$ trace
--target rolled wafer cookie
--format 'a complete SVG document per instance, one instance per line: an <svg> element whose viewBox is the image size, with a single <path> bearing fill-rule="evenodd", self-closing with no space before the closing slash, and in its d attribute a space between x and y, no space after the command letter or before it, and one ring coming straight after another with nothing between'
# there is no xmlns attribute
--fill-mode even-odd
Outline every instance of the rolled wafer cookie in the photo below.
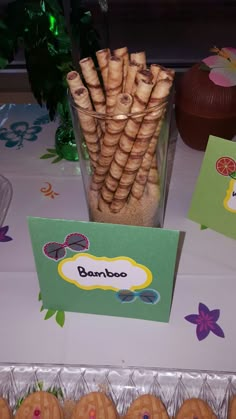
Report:
<svg viewBox="0 0 236 419"><path fill-rule="evenodd" d="M147 82L153 82L153 75L151 71L147 69L138 70L138 71L136 75L132 90L132 94L133 96L137 88L137 86L140 80L143 80Z"/></svg>
<svg viewBox="0 0 236 419"><path fill-rule="evenodd" d="M128 49L126 46L121 48L116 49L113 51L113 55L122 59L123 59L123 91L125 84L127 75L129 62L129 56Z"/></svg>
<svg viewBox="0 0 236 419"><path fill-rule="evenodd" d="M73 92L79 88L84 86L81 78L78 72L74 71L72 71L68 73L66 77L67 83L71 92Z"/></svg>
<svg viewBox="0 0 236 419"><path fill-rule="evenodd" d="M128 66L127 75L124 88L124 92L127 93L131 94L132 92L133 86L135 82L136 75L138 71L138 70L142 69L141 65L138 64L138 63L131 61Z"/></svg>
<svg viewBox="0 0 236 419"><path fill-rule="evenodd" d="M143 395L139 397L132 403L132 404L128 410L126 415L125 415L124 419L142 419L146 418L155 419L169 419L169 417L165 408L165 407L160 399L152 395Z"/></svg>
<svg viewBox="0 0 236 419"><path fill-rule="evenodd" d="M158 80L163 80L167 79L172 81L173 80L175 75L175 71L173 69L161 68L161 69L158 75Z"/></svg>
<svg viewBox="0 0 236 419"><path fill-rule="evenodd" d="M161 80L154 88L151 94L146 113L143 120L130 153L119 182L119 185L115 193L113 201L111 205L111 210L118 213L126 203L137 173L142 163L143 158L148 148L150 142L156 130L158 122L162 118L163 109L166 105L166 103L161 103L166 95L166 89L162 86L170 83Z"/></svg>
<svg viewBox="0 0 236 419"><path fill-rule="evenodd" d="M47 418L54 419L63 419L63 414L62 409L56 397L50 393L42 391L38 391L31 394L31 395L27 396L18 409L15 416L15 419L43 419Z"/></svg>
<svg viewBox="0 0 236 419"><path fill-rule="evenodd" d="M157 164L156 154L155 156L155 153L152 159L151 166L149 170L148 175L147 182L152 184L157 185L159 184L159 174Z"/></svg>
<svg viewBox="0 0 236 419"><path fill-rule="evenodd" d="M135 62L139 64L145 69L147 67L146 62L146 55L145 51L142 51L140 52L131 53L130 56L130 60Z"/></svg>
<svg viewBox="0 0 236 419"><path fill-rule="evenodd" d="M157 64L151 64L150 69L150 70L153 75L153 83L157 83L156 82L158 78L158 76L161 70L161 66Z"/></svg>
<svg viewBox="0 0 236 419"><path fill-rule="evenodd" d="M155 132L152 137L150 141L139 168L136 175L134 182L132 186L131 193L135 198L139 199L142 197L148 178L149 171L151 167L156 150L158 140L162 125L162 124L166 109L166 106L161 108L161 115L159 118L157 126ZM156 83L155 89L156 95L156 100L163 100L168 97L170 90L172 86L172 80L161 80ZM155 99L152 104L155 105ZM152 175L154 174L152 170Z"/></svg>
<svg viewBox="0 0 236 419"><path fill-rule="evenodd" d="M236 396L233 396L230 400L229 404L228 411L227 419L236 419Z"/></svg>
<svg viewBox="0 0 236 419"><path fill-rule="evenodd" d="M105 49L103 49L96 52L96 56L98 61L98 63L101 73L105 89L105 91L107 87L108 71L108 65L109 59L111 55L109 47Z"/></svg>
<svg viewBox="0 0 236 419"><path fill-rule="evenodd" d="M118 415L115 407L111 400L102 392L92 392L87 395L83 396L77 403L73 411L71 419L118 419Z"/></svg>
<svg viewBox="0 0 236 419"><path fill-rule="evenodd" d="M94 64L94 63L91 57L87 57L79 61L79 62L86 84L91 96L95 110L99 113L105 114L106 110L106 102L102 87L96 70Z"/></svg>
<svg viewBox="0 0 236 419"><path fill-rule="evenodd" d="M217 419L216 415L214 413L207 403L204 401L200 399L196 398L192 398L185 401L184 402L177 413L176 418L177 419Z"/></svg>
<svg viewBox="0 0 236 419"><path fill-rule="evenodd" d="M88 151L92 167L95 168L96 164L100 151L100 146L102 131L101 133L101 128L94 117L89 113L83 112L83 110L91 112L93 110L88 91L86 87L81 87L73 93L73 97L76 104L83 109L76 108L78 115L82 131L84 136Z"/></svg>
<svg viewBox="0 0 236 419"><path fill-rule="evenodd" d="M133 100L133 104L131 108L131 111L134 115L130 117L121 136L115 153L107 175L105 179L105 184L109 190L115 192L119 183L121 177L126 163L128 158L140 126L144 116L144 111L148 103L151 92L153 85L142 80L141 80L138 86Z"/></svg>
<svg viewBox="0 0 236 419"><path fill-rule="evenodd" d="M103 164L106 170L105 175L103 175L103 184L100 195L98 204L98 208L102 210L104 207L104 203L109 204L112 199L114 194L113 190L110 190L109 185L110 187L109 180L106 184L105 177L109 169L112 160L116 150L119 139L124 129L128 119L123 117L129 113L132 103L132 99L131 95L123 94L121 96L120 102L118 106L116 106L120 108L120 112L123 112L123 116L121 115L121 119L113 122L112 126L113 130L112 138L112 142L108 148L109 156ZM117 128L115 133L114 128ZM109 141L109 136L108 139Z"/></svg>
<svg viewBox="0 0 236 419"><path fill-rule="evenodd" d="M143 158L142 163L136 175L136 177L131 190L131 195L135 197L136 199L140 199L143 195L144 193L145 187L148 181L149 172L153 163L153 159L156 159L156 150L159 136L161 129L162 124L161 121L158 123L158 127L150 142L147 150Z"/></svg>
<svg viewBox="0 0 236 419"><path fill-rule="evenodd" d="M101 150L92 179L91 185L91 189L96 190L100 190L104 182L106 175L108 171L120 137L126 124L128 119L127 115L130 111L132 103L132 96L124 93L118 94L116 105L114 111L114 116L109 120L108 120L105 134L103 138L103 142L101 148Z"/></svg>
<svg viewBox="0 0 236 419"><path fill-rule="evenodd" d="M6 400L0 397L0 418L3 419L12 419L13 416L9 406Z"/></svg>
<svg viewBox="0 0 236 419"><path fill-rule="evenodd" d="M108 114L112 114L114 110L118 94L122 93L123 73L123 61L122 59L118 57L113 56L109 59L108 70L107 90L106 92L107 96L106 97L106 111Z"/></svg>

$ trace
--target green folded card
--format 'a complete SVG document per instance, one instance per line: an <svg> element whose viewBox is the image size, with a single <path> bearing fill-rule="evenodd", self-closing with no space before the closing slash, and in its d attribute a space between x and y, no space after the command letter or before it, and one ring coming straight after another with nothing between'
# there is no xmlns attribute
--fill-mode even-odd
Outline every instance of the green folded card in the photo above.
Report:
<svg viewBox="0 0 236 419"><path fill-rule="evenodd" d="M210 136L199 176L197 181L188 215L188 218L227 236L236 239L236 143L213 136Z"/></svg>
<svg viewBox="0 0 236 419"><path fill-rule="evenodd" d="M29 217L29 228L44 308L58 310L134 318L165 322L169 321L175 271L176 257L179 235L179 231L108 224L39 218Z"/></svg>

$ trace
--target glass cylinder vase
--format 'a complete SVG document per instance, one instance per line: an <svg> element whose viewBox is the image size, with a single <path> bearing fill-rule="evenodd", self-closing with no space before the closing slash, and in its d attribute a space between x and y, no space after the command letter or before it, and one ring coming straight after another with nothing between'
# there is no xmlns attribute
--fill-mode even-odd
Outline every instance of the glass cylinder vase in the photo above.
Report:
<svg viewBox="0 0 236 419"><path fill-rule="evenodd" d="M117 112L110 114L102 114L78 105L71 96L69 100L71 105L72 117L79 156L90 221L108 223L152 227L163 227L166 187L167 159L169 132L173 104L172 93L157 104L141 111L131 113ZM120 109L126 108L124 102L131 100L129 94L121 94L119 99L121 104ZM86 144L87 154L85 150Z"/></svg>
<svg viewBox="0 0 236 419"><path fill-rule="evenodd" d="M78 156L77 144L76 144L74 132L71 118L70 111L67 101L63 103L59 104L57 109L58 113L59 125L56 131L55 136L55 146L58 156L70 161L78 161L79 157Z"/></svg>

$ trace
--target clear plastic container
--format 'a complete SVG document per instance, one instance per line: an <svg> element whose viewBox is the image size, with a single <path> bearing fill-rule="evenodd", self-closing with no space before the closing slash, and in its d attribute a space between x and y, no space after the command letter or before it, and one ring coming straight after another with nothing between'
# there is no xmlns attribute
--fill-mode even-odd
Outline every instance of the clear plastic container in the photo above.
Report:
<svg viewBox="0 0 236 419"><path fill-rule="evenodd" d="M230 400L236 395L236 373L222 372L149 368L126 368L111 366L67 365L0 364L0 397L4 397L9 403L14 413L26 396L38 390L44 390L52 393L57 397L63 408L67 405L66 400L77 401L83 396L95 391L104 392L115 404L118 414L123 417L134 400L144 394L149 394L160 398L166 409L170 418L175 417L183 402L191 398L198 398L208 403L218 419L227 419Z"/></svg>
<svg viewBox="0 0 236 419"><path fill-rule="evenodd" d="M69 98L71 106L73 123L80 161L82 175L89 213L90 221L141 226L152 227L163 227L166 192L167 158L173 103L173 91L169 96L160 100L158 104L141 112L122 114L100 114L94 111L86 110L75 103L72 97Z"/></svg>

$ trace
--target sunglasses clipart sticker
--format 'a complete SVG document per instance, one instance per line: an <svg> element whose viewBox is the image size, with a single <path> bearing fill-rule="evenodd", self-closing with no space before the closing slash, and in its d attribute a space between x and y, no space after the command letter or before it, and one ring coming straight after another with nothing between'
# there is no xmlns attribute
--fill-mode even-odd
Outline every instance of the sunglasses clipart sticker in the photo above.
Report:
<svg viewBox="0 0 236 419"><path fill-rule="evenodd" d="M53 242L49 242L44 245L43 248L43 252L45 256L56 261L57 261L64 258L66 254L66 249L68 248L73 251L75 252L79 252L84 251L89 249L89 241L87 237L82 234L78 233L73 233L66 236L64 243Z"/></svg>

